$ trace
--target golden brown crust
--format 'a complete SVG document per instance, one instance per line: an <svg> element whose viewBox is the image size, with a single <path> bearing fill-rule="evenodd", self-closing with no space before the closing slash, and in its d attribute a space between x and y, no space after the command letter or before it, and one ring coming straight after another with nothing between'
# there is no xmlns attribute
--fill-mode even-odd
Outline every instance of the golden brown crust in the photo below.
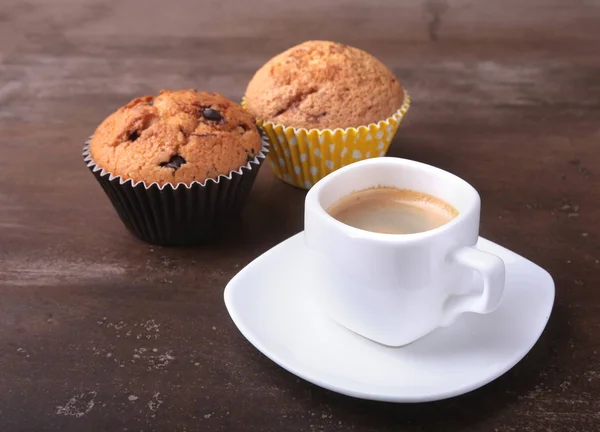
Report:
<svg viewBox="0 0 600 432"><path fill-rule="evenodd" d="M271 59L257 71L247 87L246 94L247 109L257 118L289 127L327 129L356 127L384 120L393 115L402 105L404 98L403 88L393 74L383 63L364 51L338 43L322 41L309 41L293 47Z"/></svg>
<svg viewBox="0 0 600 432"><path fill-rule="evenodd" d="M203 182L209 178L215 179L222 174L227 175L245 165L260 152L262 141L252 116L243 110L241 106L216 93L199 92L193 90L161 91L157 97L148 96L136 98L106 118L96 130L90 144L90 150L93 160L106 171L126 179L164 184L191 183L195 181Z"/></svg>

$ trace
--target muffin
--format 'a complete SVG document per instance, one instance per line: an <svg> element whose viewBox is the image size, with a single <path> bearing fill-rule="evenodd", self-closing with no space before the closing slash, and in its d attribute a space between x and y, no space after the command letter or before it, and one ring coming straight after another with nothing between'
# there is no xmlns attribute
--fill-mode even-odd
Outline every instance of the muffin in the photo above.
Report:
<svg viewBox="0 0 600 432"><path fill-rule="evenodd" d="M256 118L258 123L269 137L272 147L268 158L276 175L291 184L308 189L318 180L338 168L363 159L385 155L398 127L410 104L409 96L392 72L376 58L362 50L338 43L323 41L309 41L293 47L271 59L257 71L248 85L243 103L244 107Z"/></svg>
<svg viewBox="0 0 600 432"><path fill-rule="evenodd" d="M230 225L240 214L268 148L255 123L255 119L239 105L216 93L199 92L195 90L163 91L157 97L149 96L136 98L110 115L102 122L84 148L84 157L88 166L104 189L125 225L137 237L151 243L166 245L194 244L212 238Z"/></svg>

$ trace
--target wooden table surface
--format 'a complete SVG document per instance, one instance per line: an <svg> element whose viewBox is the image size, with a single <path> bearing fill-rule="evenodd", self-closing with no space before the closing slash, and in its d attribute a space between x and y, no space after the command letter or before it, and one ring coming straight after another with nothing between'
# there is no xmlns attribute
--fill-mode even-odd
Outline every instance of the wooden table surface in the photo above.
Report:
<svg viewBox="0 0 600 432"><path fill-rule="evenodd" d="M417 431L599 431L600 423L600 1L545 0L476 1L472 0L407 2L375 0L231 1L3 0L0 6L0 429L4 431ZM391 154L440 166L468 180L481 192L483 203L481 234L540 264L555 277L557 300L547 329L528 357L500 379L470 394L444 401L415 405L377 403L344 397L304 382L272 363L245 340L230 320L222 300L223 289L230 278L252 259L303 228L303 192L277 181L268 167L263 168L253 190L242 224L217 245L180 249L154 247L131 238L80 157L82 143L104 117L135 96L155 93L162 88L194 88L217 91L239 101L253 72L273 55L308 38L337 40L368 50L390 66L411 93L414 103L392 146Z"/></svg>

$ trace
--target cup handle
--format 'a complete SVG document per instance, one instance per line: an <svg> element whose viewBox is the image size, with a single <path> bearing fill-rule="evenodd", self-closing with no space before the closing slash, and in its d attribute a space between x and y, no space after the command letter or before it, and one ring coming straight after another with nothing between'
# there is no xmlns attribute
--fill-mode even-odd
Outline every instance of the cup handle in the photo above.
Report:
<svg viewBox="0 0 600 432"><path fill-rule="evenodd" d="M481 292L461 295L457 295L449 297L444 306L444 311L442 321L443 326L451 324L459 315L465 312L473 312L481 314L486 314L492 312L499 304L503 294L505 282L505 265L503 260L497 256L480 250L474 247L461 247L450 254L449 258L451 263L477 271L482 276L483 282L483 288Z"/></svg>

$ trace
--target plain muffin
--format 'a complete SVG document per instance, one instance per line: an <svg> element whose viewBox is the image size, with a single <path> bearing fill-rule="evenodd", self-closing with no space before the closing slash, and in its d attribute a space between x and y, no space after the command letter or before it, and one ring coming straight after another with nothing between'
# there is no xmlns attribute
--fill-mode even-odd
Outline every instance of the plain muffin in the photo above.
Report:
<svg viewBox="0 0 600 432"><path fill-rule="evenodd" d="M191 89L175 91L162 90L157 97L147 96L134 99L104 120L96 130L90 144L90 152L95 163L111 174L137 182L156 183L160 185L199 182L225 175L245 165L261 151L262 141L253 117L239 105L216 93L201 92Z"/></svg>
<svg viewBox="0 0 600 432"><path fill-rule="evenodd" d="M245 96L246 109L259 120L289 127L312 129L329 129L355 127L376 123L390 117L399 110L404 101L404 89L390 70L376 58L362 50L338 43L323 41L309 41L293 47L274 57L258 70L248 85Z"/></svg>

